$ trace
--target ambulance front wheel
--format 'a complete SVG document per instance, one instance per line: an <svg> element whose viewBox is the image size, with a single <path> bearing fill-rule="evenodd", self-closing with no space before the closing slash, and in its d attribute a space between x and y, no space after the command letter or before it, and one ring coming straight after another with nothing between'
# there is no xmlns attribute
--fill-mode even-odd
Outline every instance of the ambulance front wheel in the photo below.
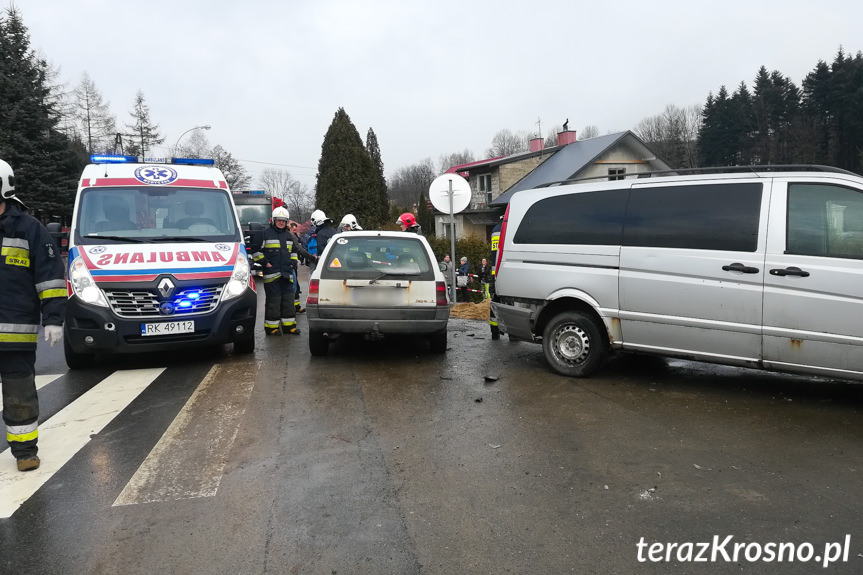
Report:
<svg viewBox="0 0 863 575"><path fill-rule="evenodd" d="M85 369L93 366L95 358L95 354L89 353L78 353L74 351L69 343L69 337L67 332L63 337L64 345L64 350L65 360L69 368L73 370L80 369Z"/></svg>

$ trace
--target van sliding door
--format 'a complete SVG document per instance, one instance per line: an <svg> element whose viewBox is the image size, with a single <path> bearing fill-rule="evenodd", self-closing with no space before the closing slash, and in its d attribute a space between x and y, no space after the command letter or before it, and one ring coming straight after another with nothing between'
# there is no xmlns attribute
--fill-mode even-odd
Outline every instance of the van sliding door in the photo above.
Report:
<svg viewBox="0 0 863 575"><path fill-rule="evenodd" d="M705 359L721 359L724 364L753 365L761 359L761 328L767 208L763 181L736 180L731 182L666 185L637 184L633 187L625 218L620 264L619 290L621 327L624 348L657 351L664 354Z"/></svg>

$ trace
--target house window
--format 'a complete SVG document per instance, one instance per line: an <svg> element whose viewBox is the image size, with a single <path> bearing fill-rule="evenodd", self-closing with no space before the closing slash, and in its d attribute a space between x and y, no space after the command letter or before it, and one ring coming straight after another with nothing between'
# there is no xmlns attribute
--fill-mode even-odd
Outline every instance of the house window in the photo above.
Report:
<svg viewBox="0 0 863 575"><path fill-rule="evenodd" d="M485 174L479 176L479 192L491 192L492 190L491 174Z"/></svg>
<svg viewBox="0 0 863 575"><path fill-rule="evenodd" d="M608 179L611 181L617 180L621 180L625 179L626 168L608 168Z"/></svg>

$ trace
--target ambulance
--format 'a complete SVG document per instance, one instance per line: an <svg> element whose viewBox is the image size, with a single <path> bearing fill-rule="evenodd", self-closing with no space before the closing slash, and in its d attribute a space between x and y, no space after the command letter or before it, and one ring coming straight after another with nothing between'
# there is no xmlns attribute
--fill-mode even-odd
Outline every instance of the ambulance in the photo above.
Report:
<svg viewBox="0 0 863 575"><path fill-rule="evenodd" d="M251 353L254 348L257 296L235 208L225 177L211 160L176 158L144 161L136 156L92 156L82 175L75 200L69 243L67 286L69 298L66 309L64 344L66 362L71 369L89 367L98 355L155 352L233 343L235 353Z"/></svg>

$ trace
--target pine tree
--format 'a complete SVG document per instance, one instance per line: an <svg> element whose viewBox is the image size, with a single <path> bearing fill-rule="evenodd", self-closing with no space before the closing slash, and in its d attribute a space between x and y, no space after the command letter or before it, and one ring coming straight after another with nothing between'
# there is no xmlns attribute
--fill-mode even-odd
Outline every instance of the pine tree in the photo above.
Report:
<svg viewBox="0 0 863 575"><path fill-rule="evenodd" d="M88 74L84 71L80 82L74 91L76 102L76 115L82 140L89 154L113 152L116 132L116 120L110 110L110 104L104 101L101 94Z"/></svg>
<svg viewBox="0 0 863 575"><path fill-rule="evenodd" d="M215 167L221 170L225 177L229 188L239 190L248 189L251 182L251 178L247 173L241 163L233 157L230 153L221 146L218 145L213 148L212 153Z"/></svg>
<svg viewBox="0 0 863 575"><path fill-rule="evenodd" d="M388 215L387 210L388 205L387 186L382 159L377 137L372 128L370 127L367 134L366 143L366 148L373 161L376 171L375 175L376 179L377 195L377 199L380 209L377 220L373 222L368 223L378 229L386 220Z"/></svg>
<svg viewBox="0 0 863 575"><path fill-rule="evenodd" d="M379 191L380 182L377 177L378 170L371 156L366 149L356 128L343 108L339 108L324 138L318 167L315 202L315 207L323 211L337 223L345 213L351 213L356 216L361 226L372 229L380 222L382 210L386 208L381 201Z"/></svg>
<svg viewBox="0 0 863 575"><path fill-rule="evenodd" d="M132 124L126 124L125 126L133 135L132 141L127 145L126 154L134 155L147 156L147 152L151 150L153 146L158 145L164 142L165 138L161 136L158 130L160 126L154 125L151 121L149 108L145 101L143 92L139 90L136 95L134 107L130 114L133 120Z"/></svg>
<svg viewBox="0 0 863 575"><path fill-rule="evenodd" d="M0 157L12 165L16 178L16 194L36 215L46 218L71 215L77 181L84 164L81 154L57 128L58 116L47 80L48 67L46 62L37 58L31 50L29 36L18 11L13 7L6 10L4 17L0 17L0 110Z"/></svg>

